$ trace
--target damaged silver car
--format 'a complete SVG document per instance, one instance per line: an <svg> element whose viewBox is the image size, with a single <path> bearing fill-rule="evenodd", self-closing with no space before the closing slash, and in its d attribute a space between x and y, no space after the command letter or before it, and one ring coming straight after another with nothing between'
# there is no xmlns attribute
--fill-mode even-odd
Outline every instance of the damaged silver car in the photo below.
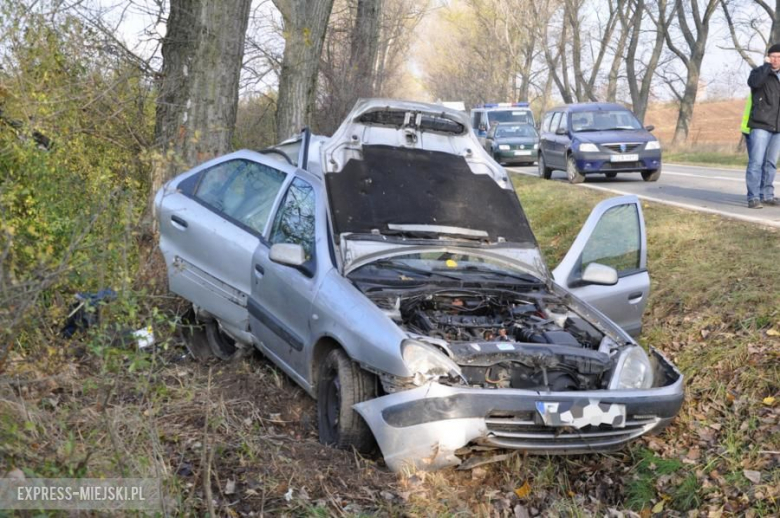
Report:
<svg viewBox="0 0 780 518"><path fill-rule="evenodd" d="M608 198L596 207L559 267L549 271L506 172L479 146L465 114L437 105L382 99L361 100L331 138L303 134L262 152L241 151L212 160L173 179L156 194L156 209L171 291L191 301L204 331L191 337L194 352L229 359L257 347L317 400L320 440L327 444L366 451L377 441L388 467L397 471L408 465L427 470L456 465L474 448L516 449L533 453L571 454L611 450L670 423L683 401L683 375L655 348L647 352L635 342L649 290L644 219L637 197Z"/></svg>

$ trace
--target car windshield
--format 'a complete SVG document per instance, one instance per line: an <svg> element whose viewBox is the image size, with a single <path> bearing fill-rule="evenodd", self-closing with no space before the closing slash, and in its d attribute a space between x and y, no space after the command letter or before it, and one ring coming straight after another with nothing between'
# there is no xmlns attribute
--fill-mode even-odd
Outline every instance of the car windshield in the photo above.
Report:
<svg viewBox="0 0 780 518"><path fill-rule="evenodd" d="M574 132L642 129L642 125L630 111L626 110L599 110L595 111L575 112L571 114L571 127Z"/></svg>
<svg viewBox="0 0 780 518"><path fill-rule="evenodd" d="M495 138L533 138L537 136L536 131L532 126L525 124L521 125L510 125L506 126L502 125L496 129Z"/></svg>
<svg viewBox="0 0 780 518"><path fill-rule="evenodd" d="M496 110L487 112L490 125L501 123L534 124L531 112L528 110L512 110L509 109L505 110Z"/></svg>
<svg viewBox="0 0 780 518"><path fill-rule="evenodd" d="M415 253L405 254L377 260L358 268L349 275L351 278L382 277L396 277L400 279L417 280L421 277L428 278L442 278L466 280L494 281L505 283L537 284L542 281L532 275L518 268L514 268L499 260L470 252L454 252L441 249Z"/></svg>

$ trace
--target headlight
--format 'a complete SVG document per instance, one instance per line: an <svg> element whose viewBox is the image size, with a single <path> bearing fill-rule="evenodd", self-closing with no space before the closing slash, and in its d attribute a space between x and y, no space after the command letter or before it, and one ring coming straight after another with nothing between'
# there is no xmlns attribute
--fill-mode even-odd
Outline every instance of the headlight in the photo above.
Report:
<svg viewBox="0 0 780 518"><path fill-rule="evenodd" d="M539 145L540 144L536 143L534 145L534 149L538 149Z"/></svg>
<svg viewBox="0 0 780 518"><path fill-rule="evenodd" d="M508 145L502 144L498 146L499 151L500 150L509 150L510 148L510 146Z"/></svg>
<svg viewBox="0 0 780 518"><path fill-rule="evenodd" d="M615 374L610 383L610 389L646 389L653 387L653 371L648 357L644 350L638 346L632 346L624 350L619 356Z"/></svg>
<svg viewBox="0 0 780 518"><path fill-rule="evenodd" d="M594 144L590 143L581 143L579 146L579 151L584 152L597 152L599 151L598 147Z"/></svg>
<svg viewBox="0 0 780 518"><path fill-rule="evenodd" d="M442 376L462 377L460 367L438 349L436 347L413 340L408 339L403 341L401 345L402 353L402 357L409 370L414 374L415 384L421 385L430 379Z"/></svg>
<svg viewBox="0 0 780 518"><path fill-rule="evenodd" d="M645 149L648 150L656 150L661 149L660 142L656 140L652 141L650 141L646 143Z"/></svg>

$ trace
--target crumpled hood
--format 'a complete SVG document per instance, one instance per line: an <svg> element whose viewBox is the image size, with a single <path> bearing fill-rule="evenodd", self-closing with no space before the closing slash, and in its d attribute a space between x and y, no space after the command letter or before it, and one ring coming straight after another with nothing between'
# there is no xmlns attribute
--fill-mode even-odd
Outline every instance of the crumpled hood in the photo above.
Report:
<svg viewBox="0 0 780 518"><path fill-rule="evenodd" d="M356 234L387 238L387 244L402 238L428 239L435 246L449 229L477 238L477 242L487 245L506 243L522 248L539 249L526 216L504 170L495 164L468 127L469 119L465 114L436 105L388 100L361 100L333 137L321 147L321 160L333 230L337 242L344 243L344 237ZM367 252L362 246L339 247L345 268ZM406 231L411 228L424 229L412 236Z"/></svg>

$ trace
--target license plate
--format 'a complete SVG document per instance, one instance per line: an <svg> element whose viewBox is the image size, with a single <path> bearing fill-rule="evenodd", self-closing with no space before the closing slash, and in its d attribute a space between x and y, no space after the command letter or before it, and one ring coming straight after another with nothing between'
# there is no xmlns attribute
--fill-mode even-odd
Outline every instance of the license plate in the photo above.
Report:
<svg viewBox="0 0 780 518"><path fill-rule="evenodd" d="M622 154L620 155L613 155L609 158L611 162L634 162L639 160L638 154Z"/></svg>
<svg viewBox="0 0 780 518"><path fill-rule="evenodd" d="M529 150L526 150L522 151L514 151L514 155L517 156L527 156L531 155L532 152Z"/></svg>
<svg viewBox="0 0 780 518"><path fill-rule="evenodd" d="M565 426L579 429L589 425L596 426L604 424L617 428L624 428L626 419L625 405L608 403L602 403L596 400L587 399L562 402L536 402L536 408L546 426L561 427Z"/></svg>

